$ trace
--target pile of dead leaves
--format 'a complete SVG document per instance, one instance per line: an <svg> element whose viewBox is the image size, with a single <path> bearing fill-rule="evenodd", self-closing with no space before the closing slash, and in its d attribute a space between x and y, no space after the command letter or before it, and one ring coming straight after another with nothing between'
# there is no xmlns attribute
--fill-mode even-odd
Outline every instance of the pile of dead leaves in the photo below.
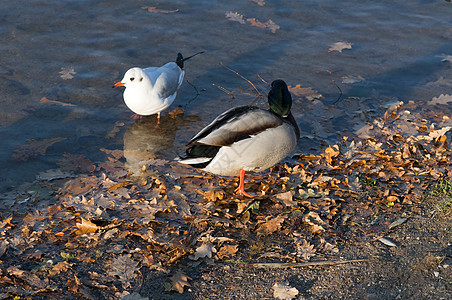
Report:
<svg viewBox="0 0 452 300"><path fill-rule="evenodd" d="M372 240L387 233L400 210L407 214L418 212L424 195L431 185L440 180L451 180L450 121L446 116L433 123L422 119L417 105L400 103L389 108L385 115L360 129L355 136L344 137L341 142L327 147L317 155L297 155L291 163L281 164L266 172L252 176L246 187L248 192L259 193L259 197L248 199L236 197L233 193L238 181L212 176L173 162L156 159L147 161L141 170L135 173L125 170L122 151L102 149L109 157L105 162L95 164L89 160L67 154L61 168L42 175L40 184L54 190L48 207L35 207L36 195L28 194L17 198L16 204L3 214L0 224L0 288L0 299L41 295L115 299L140 291L144 274L152 270L168 274L165 289L169 292L184 292L184 287L190 286L190 275L178 264L182 259L195 261L226 262L233 258L242 264L269 263L302 263L314 259L319 261L338 256L345 237ZM275 296L283 291L296 295L297 290L275 282Z"/></svg>

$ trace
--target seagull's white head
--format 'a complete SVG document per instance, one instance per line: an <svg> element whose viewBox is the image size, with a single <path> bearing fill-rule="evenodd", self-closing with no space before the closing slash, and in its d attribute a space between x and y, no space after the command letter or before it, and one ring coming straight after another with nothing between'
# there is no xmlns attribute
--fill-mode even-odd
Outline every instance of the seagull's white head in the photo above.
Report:
<svg viewBox="0 0 452 300"><path fill-rule="evenodd" d="M128 70L121 81L116 83L113 87L123 86L128 87L132 87L141 85L146 78L147 80L147 76L143 70L143 69L136 67L135 67Z"/></svg>

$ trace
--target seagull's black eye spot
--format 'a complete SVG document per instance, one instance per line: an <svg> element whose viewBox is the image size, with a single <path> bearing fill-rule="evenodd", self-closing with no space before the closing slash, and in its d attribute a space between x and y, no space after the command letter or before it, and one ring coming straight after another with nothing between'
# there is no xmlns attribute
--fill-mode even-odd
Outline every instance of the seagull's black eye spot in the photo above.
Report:
<svg viewBox="0 0 452 300"><path fill-rule="evenodd" d="M141 77L139 81L141 82L143 79L143 77Z"/></svg>
<svg viewBox="0 0 452 300"><path fill-rule="evenodd" d="M130 81L134 81L134 79L136 78L132 77L131 76Z"/></svg>

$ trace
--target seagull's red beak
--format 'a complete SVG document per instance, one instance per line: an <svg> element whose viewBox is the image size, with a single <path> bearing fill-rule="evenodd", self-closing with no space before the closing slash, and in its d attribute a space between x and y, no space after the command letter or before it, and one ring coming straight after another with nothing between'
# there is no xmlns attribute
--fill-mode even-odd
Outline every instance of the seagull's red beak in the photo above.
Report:
<svg viewBox="0 0 452 300"><path fill-rule="evenodd" d="M125 85L126 84L122 82L118 82L116 83L111 87L113 88Z"/></svg>

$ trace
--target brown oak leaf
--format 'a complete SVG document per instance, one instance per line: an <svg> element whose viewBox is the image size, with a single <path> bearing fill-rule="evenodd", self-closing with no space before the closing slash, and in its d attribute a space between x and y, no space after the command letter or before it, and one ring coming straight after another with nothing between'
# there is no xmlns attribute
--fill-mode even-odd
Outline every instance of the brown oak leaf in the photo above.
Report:
<svg viewBox="0 0 452 300"><path fill-rule="evenodd" d="M238 250L238 245L225 245L221 247L217 253L218 258L221 260L235 255L235 254Z"/></svg>
<svg viewBox="0 0 452 300"><path fill-rule="evenodd" d="M131 254L127 254L125 255L121 255L116 257L108 266L109 270L107 270L108 275L113 276L118 276L121 281L123 286L127 288L131 286L131 281L137 277L138 266L138 262L134 261L131 257Z"/></svg>
<svg viewBox="0 0 452 300"><path fill-rule="evenodd" d="M273 286L273 297L277 299L286 300L290 300L295 298L299 293L299 292L296 288L289 286L289 283L282 283L276 282Z"/></svg>
<svg viewBox="0 0 452 300"><path fill-rule="evenodd" d="M186 275L185 274L185 273L180 270L179 271L175 273L172 277L169 278L169 284L165 286L165 290L168 291L176 291L179 293L183 293L184 291L184 287L186 286L190 287L191 285L188 281L192 279Z"/></svg>
<svg viewBox="0 0 452 300"><path fill-rule="evenodd" d="M258 228L256 229L256 233L259 235L269 235L273 233L281 228L282 224L286 218L286 216L281 215L274 218L270 219L272 217L268 216L265 222L260 224Z"/></svg>
<svg viewBox="0 0 452 300"><path fill-rule="evenodd" d="M77 229L74 232L79 235L80 235L97 232L98 226L91 222L91 221L81 218L81 223L76 223L76 225Z"/></svg>

